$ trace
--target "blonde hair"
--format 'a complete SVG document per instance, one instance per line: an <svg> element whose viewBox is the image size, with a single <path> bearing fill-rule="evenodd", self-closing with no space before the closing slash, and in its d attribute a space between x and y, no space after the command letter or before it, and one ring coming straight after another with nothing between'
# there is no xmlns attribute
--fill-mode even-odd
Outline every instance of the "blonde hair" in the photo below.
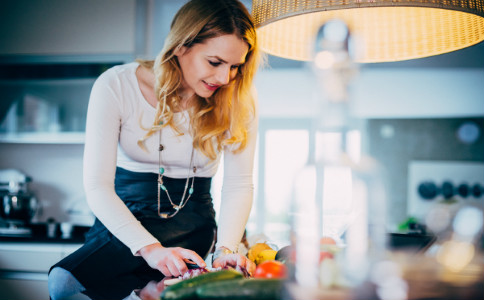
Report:
<svg viewBox="0 0 484 300"><path fill-rule="evenodd" d="M177 58L174 53L182 47L190 47L198 43L203 43L208 39L227 34L235 34L246 42L249 46L245 62L239 69L237 74L231 83L219 89L209 98L198 97L191 112L191 125L193 137L193 146L212 160L216 158L216 151L220 151L224 145L235 144L234 153L246 148L248 123L255 117L255 105L251 89L253 79L258 68L260 56L256 38L256 31L250 15L246 8L238 0L191 0L178 11L173 20L163 48L154 61L145 61L139 60L140 64L153 70L156 79L155 88L155 93L158 99L158 103L154 123L145 136L137 142L144 150L144 140L162 128L169 125L180 133L173 119L173 113L179 110L179 98L177 91L182 80L182 73Z"/></svg>

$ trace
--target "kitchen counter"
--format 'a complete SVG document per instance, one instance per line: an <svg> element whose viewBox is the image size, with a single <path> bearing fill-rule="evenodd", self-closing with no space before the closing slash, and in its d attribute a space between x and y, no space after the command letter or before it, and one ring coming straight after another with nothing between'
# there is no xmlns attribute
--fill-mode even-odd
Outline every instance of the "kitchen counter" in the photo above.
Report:
<svg viewBox="0 0 484 300"><path fill-rule="evenodd" d="M7 243L30 244L80 244L84 243L84 236L74 236L69 238L65 238L59 237L50 238L46 236L30 236L26 237L10 236L0 236L0 244Z"/></svg>
<svg viewBox="0 0 484 300"><path fill-rule="evenodd" d="M423 300L470 299L484 292L484 281L480 279L473 283L469 280L476 277L482 278L484 262L481 256L461 274L447 273L433 260L422 254L423 250L434 241L433 237L414 235L392 234L390 246L395 252L393 258L401 264L409 290L408 299ZM2 265L0 275L9 280L6 284L11 284L12 279L22 279L21 283L24 287L27 279L33 282L46 282L48 269L51 265L72 252L82 245L83 236L75 234L72 239L64 239L60 237L50 238L39 236L33 239L12 238L9 242L7 238L0 238L0 261ZM86 291L86 295L92 300L101 300L105 299L114 300L147 300L158 299L164 288L164 281L159 272L154 270L148 274L128 274L114 281L100 282L98 286L93 289ZM318 290L316 295L324 295L321 297L311 297L315 299L326 299L329 294L331 299L361 299L361 295L371 293L373 299L377 299L373 284L368 284L361 287L351 295L356 297L348 297L349 293L335 289ZM288 297L284 300L308 299L308 297ZM299 293L309 293L306 288ZM23 278L17 278L20 274ZM16 269L16 273L11 271Z"/></svg>
<svg viewBox="0 0 484 300"><path fill-rule="evenodd" d="M83 245L80 243L51 243L29 242L0 242L0 271L15 272L31 272L44 273L46 276L50 267L57 262Z"/></svg>
<svg viewBox="0 0 484 300"><path fill-rule="evenodd" d="M84 237L87 232L90 228L90 226L78 225L72 225L72 230L68 236L63 237L58 224L54 225L55 230L49 234L47 228L48 227L47 223L35 223L25 226L31 230L31 234L26 235L2 234L0 236L0 243L6 242L19 243L29 243L52 244L82 244L84 241Z"/></svg>
<svg viewBox="0 0 484 300"><path fill-rule="evenodd" d="M458 282L446 282L441 280L437 281L430 278L422 278L429 273L420 274L417 269L414 279L407 278L409 293L406 299L413 300L429 300L480 299L484 291L484 282L480 281L469 284L460 285ZM88 291L86 293L92 300L112 300L116 299L123 300L147 300L160 299L160 296L164 289L164 280L152 280L145 278L133 276L128 277L115 282L106 283L94 290ZM298 287L294 283L288 283L282 292L284 299L272 299L276 300L330 299L341 300L357 300L380 299L373 283L367 282L358 287L353 290L347 290L335 288L331 288L316 290L312 290L307 287ZM242 294L239 299L245 299Z"/></svg>
<svg viewBox="0 0 484 300"><path fill-rule="evenodd" d="M9 239L0 239L0 291L0 300L49 299L48 286L48 271L52 265L76 250L81 247L82 243L74 243L74 239L69 242L49 240L49 242L41 242L40 240L30 241L26 239L21 240L13 238L12 241L5 241ZM83 298L78 296L71 299L86 299L85 295Z"/></svg>
<svg viewBox="0 0 484 300"><path fill-rule="evenodd" d="M48 272L52 265L53 265L83 245L85 233L89 230L90 226L83 226L75 225L63 239L59 224L55 223L31 223L18 227L2 225L0 233L0 291L0 300L49 299L48 286ZM85 300L87 297L83 295L72 297L72 300ZM48 235L48 228L56 230L50 230ZM24 229L29 228L30 232Z"/></svg>

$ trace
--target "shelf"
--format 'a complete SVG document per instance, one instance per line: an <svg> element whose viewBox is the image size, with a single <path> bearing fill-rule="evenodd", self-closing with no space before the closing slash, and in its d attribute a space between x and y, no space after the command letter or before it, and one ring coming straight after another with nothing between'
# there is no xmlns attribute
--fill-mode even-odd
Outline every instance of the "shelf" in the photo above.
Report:
<svg viewBox="0 0 484 300"><path fill-rule="evenodd" d="M34 144L83 144L85 139L85 132L57 132L55 133L43 132L41 133L4 133L0 134L0 143L11 143Z"/></svg>

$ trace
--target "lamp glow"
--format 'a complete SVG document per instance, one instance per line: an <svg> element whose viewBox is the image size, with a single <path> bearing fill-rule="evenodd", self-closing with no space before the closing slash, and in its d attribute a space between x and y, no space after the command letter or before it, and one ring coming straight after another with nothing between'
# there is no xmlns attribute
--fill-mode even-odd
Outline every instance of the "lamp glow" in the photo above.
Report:
<svg viewBox="0 0 484 300"><path fill-rule="evenodd" d="M441 54L461 49L478 43L484 40L484 0L453 1L437 0L402 0L398 1L384 0L373 0L369 1L355 0L345 1L337 0L333 1L289 0L282 1L252 0L252 11L258 31L258 36L262 49L270 54L290 59L309 61L312 57L311 51L313 39L321 25L331 19L339 19L345 22L354 35L364 41L362 52L356 59L358 63L381 62L407 60Z"/></svg>

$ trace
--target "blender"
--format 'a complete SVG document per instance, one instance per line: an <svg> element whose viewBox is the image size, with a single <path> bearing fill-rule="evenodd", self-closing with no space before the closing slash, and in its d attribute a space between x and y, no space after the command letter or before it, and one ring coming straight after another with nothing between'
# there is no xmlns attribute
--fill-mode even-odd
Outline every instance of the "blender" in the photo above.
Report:
<svg viewBox="0 0 484 300"><path fill-rule="evenodd" d="M29 191L28 186L29 182L31 182L31 178L25 174L15 169L1 169L0 174L0 236L30 236L32 232L28 225L38 209L38 202L34 195Z"/></svg>

